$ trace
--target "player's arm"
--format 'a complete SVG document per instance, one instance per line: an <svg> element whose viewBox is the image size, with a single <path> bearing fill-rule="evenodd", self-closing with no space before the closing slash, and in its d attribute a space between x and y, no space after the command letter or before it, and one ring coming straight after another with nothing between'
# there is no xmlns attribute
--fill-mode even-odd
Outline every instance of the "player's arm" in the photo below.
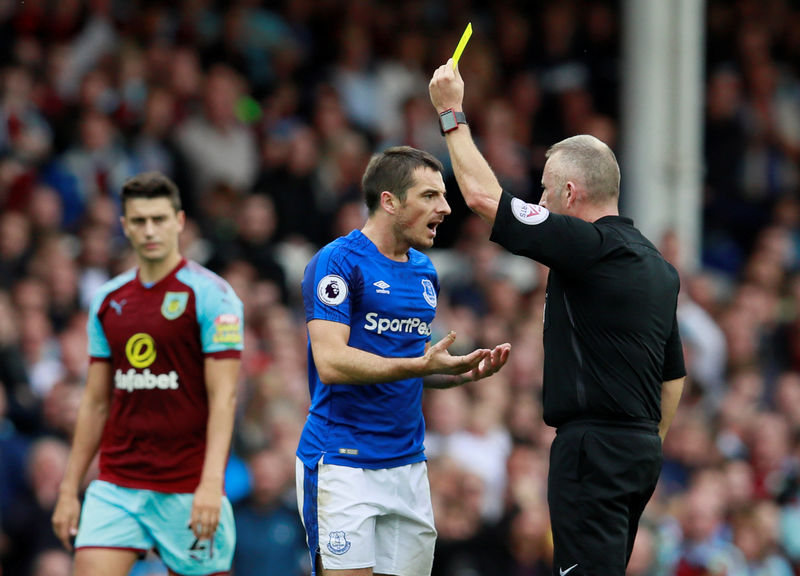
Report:
<svg viewBox="0 0 800 576"><path fill-rule="evenodd" d="M661 420L659 424L659 434L663 442L670 426L674 418L682 393L684 387L685 377L674 379L662 383L661 400Z"/></svg>
<svg viewBox="0 0 800 576"><path fill-rule="evenodd" d="M104 427L108 417L111 399L112 368L110 362L96 361L90 364L85 388L80 405L70 454L64 476L60 485L58 498L52 518L53 528L59 539L68 550L73 549L71 540L77 533L78 523L80 515L80 504L78 498L80 487L87 470L98 449Z"/></svg>
<svg viewBox="0 0 800 576"><path fill-rule="evenodd" d="M501 196L502 188L488 163L475 144L468 125L459 125L458 128L446 134L446 140L454 173L465 202L471 210L479 215L490 224L494 224L495 217ZM430 98L438 114L451 108L457 111L463 111L464 82L457 67L454 67L451 59L435 71L429 85Z"/></svg>
<svg viewBox="0 0 800 576"><path fill-rule="evenodd" d="M211 538L216 530L219 520L224 483L224 475L234 426L237 384L240 365L240 358L216 358L207 355L204 362L204 369L209 409L205 457L200 482L194 496L191 517L191 527L197 538Z"/></svg>
<svg viewBox="0 0 800 576"><path fill-rule="evenodd" d="M427 348L423 356L411 358L387 358L349 346L350 327L346 324L327 320L313 319L307 324L313 357L321 381L326 384L369 384L392 381L435 374L450 374L455 375L469 373L478 367L484 359L489 358L491 351L484 349L478 349L465 356L451 356L448 351L449 346L455 341L456 336L453 331L435 344Z"/></svg>

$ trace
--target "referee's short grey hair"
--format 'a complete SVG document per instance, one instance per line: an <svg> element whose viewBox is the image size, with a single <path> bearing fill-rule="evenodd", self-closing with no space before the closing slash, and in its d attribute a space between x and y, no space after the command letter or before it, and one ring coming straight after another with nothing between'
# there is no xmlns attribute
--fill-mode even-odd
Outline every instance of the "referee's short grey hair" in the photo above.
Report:
<svg viewBox="0 0 800 576"><path fill-rule="evenodd" d="M609 146L594 136L583 134L565 139L551 146L545 154L548 159L555 157L558 167L556 171L557 176L565 182L570 179L582 180L592 200L595 204L603 204L609 201L617 201L619 196L620 176L620 170L614 153Z"/></svg>

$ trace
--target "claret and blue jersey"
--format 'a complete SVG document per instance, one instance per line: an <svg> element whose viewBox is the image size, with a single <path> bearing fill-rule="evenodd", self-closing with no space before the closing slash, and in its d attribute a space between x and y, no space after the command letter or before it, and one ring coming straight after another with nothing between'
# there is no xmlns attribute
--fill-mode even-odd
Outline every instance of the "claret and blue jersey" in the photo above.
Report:
<svg viewBox="0 0 800 576"><path fill-rule="evenodd" d="M198 264L184 260L167 276L151 286L142 284L135 268L104 284L94 296L88 323L89 354L92 361L111 362L112 402L100 449L100 478L122 486L169 492L193 492L199 480L205 456L208 403L204 372L204 358L239 358L243 344L243 308L241 302L227 282Z"/></svg>
<svg viewBox="0 0 800 576"><path fill-rule="evenodd" d="M337 239L318 252L307 266L303 282L303 293L306 321L317 319L343 323L350 326L349 346L385 357L421 357L431 337L431 324L434 319L439 288L436 272L429 257L411 248L407 262L398 262L385 257L362 232L355 230L347 236ZM423 385L421 378L364 385L340 384L324 384L320 381L309 344L308 355L311 404L308 418L301 437L297 454L306 466L313 469L323 455L325 463L372 469L396 467L424 460L424 423L421 406Z"/></svg>

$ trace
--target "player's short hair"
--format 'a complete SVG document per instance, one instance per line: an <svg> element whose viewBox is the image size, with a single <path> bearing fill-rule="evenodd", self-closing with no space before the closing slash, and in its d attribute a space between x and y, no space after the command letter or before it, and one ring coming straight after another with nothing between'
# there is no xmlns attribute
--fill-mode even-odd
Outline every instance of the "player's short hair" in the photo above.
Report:
<svg viewBox="0 0 800 576"><path fill-rule="evenodd" d="M555 171L557 187L562 188L568 179L578 178L582 179L592 201L597 204L603 204L609 201L617 201L619 196L620 178L620 171L615 154L605 143L593 136L584 134L571 137L552 145L546 152L546 158L557 156L555 160L559 168Z"/></svg>
<svg viewBox="0 0 800 576"><path fill-rule="evenodd" d="M179 212L182 208L179 189L175 183L167 176L157 171L152 171L139 174L125 181L122 187L121 199L123 215L125 211L127 200L136 198L137 199L167 198L176 212Z"/></svg>
<svg viewBox="0 0 800 576"><path fill-rule="evenodd" d="M362 178L362 187L365 201L369 214L373 214L380 203L380 196L383 191L388 191L394 194L401 202L405 201L407 190L414 185L414 172L417 168L426 167L439 172L443 172L443 165L436 157L427 152L407 146L389 147L381 153L373 155Z"/></svg>

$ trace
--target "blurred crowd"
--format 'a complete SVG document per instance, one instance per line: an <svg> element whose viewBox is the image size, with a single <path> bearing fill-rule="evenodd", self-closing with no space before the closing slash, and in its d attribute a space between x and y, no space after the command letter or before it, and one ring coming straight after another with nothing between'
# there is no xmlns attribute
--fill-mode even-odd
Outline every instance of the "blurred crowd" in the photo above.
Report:
<svg viewBox="0 0 800 576"><path fill-rule="evenodd" d="M363 224L359 179L371 154L391 144L409 144L448 159L426 88L432 71L449 57L468 20L476 31L459 65L468 87L464 108L481 147L505 189L536 203L546 146L566 136L590 132L618 150L622 5L612 0L515 1L447 0L230 0L0 0L0 575L67 576L72 562L51 533L50 517L65 464L87 367L86 309L95 289L134 262L118 224L120 183L140 171L161 170L179 183L189 220L181 239L183 253L227 278L245 304L246 333L237 422L227 481L239 531L235 575L306 575L309 563L293 493L294 450L308 405L305 327L299 285L305 264L319 246ZM631 576L790 576L800 571L800 3L790 0L707 0L703 264L697 271L681 268L682 246L673 234L653 239L682 274L679 320L689 371L688 386L666 444L662 481L645 514L629 569ZM425 392L430 479L439 536L433 576L541 576L551 571L546 486L549 446L555 432L541 422L542 320L546 268L509 255L488 241L489 229L467 210L448 171L452 214L439 231L432 257L440 273L442 288L433 339L457 329L455 352L510 341L514 347L508 366L489 380L447 391ZM138 576L166 574L156 557L148 557L133 569Z"/></svg>

